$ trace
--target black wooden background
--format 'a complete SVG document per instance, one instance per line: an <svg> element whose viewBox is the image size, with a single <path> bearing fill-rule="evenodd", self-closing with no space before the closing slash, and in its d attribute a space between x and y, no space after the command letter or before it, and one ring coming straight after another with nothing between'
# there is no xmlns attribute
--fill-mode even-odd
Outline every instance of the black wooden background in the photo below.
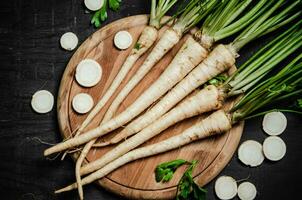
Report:
<svg viewBox="0 0 302 200"><path fill-rule="evenodd" d="M23 199L30 200L71 199L78 199L76 191L60 195L53 195L54 189L74 181L74 164L69 157L62 162L58 159L52 161L44 158L42 152L48 146L37 141L37 138L50 143L56 143L61 140L58 130L55 108L51 113L41 115L34 113L30 106L31 95L39 89L46 89L50 91L56 96L63 71L72 54L59 48L59 38L64 32L71 31L76 32L81 43L96 30L89 23L91 14L85 14L82 0L1 0L0 5L0 95L1 100L0 113L0 199L11 200ZM287 144L287 155L280 161L275 163L266 160L260 167L254 168L245 167L238 161L237 154L220 174L233 176L237 180L247 178L256 185L258 192L257 199L298 199L301 191L302 147L301 117L293 114L286 114L288 121L288 128L281 136ZM119 13L109 12L109 18L106 23L131 15L149 13L149 1L143 0L125 0ZM247 121L242 140L254 139L262 143L266 136L261 129L261 118ZM85 187L85 196L87 200L98 199L114 200L122 198L112 194L93 184ZM240 63L266 40L262 39L244 48L241 52ZM205 187L208 191L208 199L217 199L214 194L213 181Z"/></svg>

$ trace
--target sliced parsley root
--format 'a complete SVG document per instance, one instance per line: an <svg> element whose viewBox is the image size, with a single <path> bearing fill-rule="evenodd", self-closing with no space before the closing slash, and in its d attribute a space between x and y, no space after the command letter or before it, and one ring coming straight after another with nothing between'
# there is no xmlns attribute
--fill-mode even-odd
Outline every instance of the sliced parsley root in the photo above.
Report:
<svg viewBox="0 0 302 200"><path fill-rule="evenodd" d="M149 25L145 27L138 39L137 44L141 44L138 46L136 45L132 50L121 67L118 73L105 93L99 101L86 118L77 131L76 136L78 136L85 129L104 106L112 96L126 76L131 69L139 58L152 46L156 40L158 36L158 29L160 28L157 24L160 24L161 19L170 8L175 4L177 0L172 0L158 1L161 2L156 8L156 0L152 0L152 5L151 14ZM91 21L96 27L100 27L101 21L104 21L107 17L107 3L109 3L109 8L115 11L119 9L121 0L104 0L104 3L101 9L95 13ZM86 144L82 152L77 161L76 166L76 178L79 185L79 194L80 198L83 198L83 193L81 183L80 169L85 158L87 154L95 142L97 138L94 138ZM141 80L148 71L143 67L140 67L139 71L135 74L139 76L137 77L135 76L137 84ZM119 48L124 49L129 47L132 43L132 38L130 34L126 32L126 37L128 34L129 39L129 43L124 46L122 40L122 45L117 45L121 43L119 42L115 43ZM102 121L102 122L106 121L106 116ZM155 22L159 22L155 25L153 23ZM118 41L115 36L115 42ZM131 87L136 85L131 85L131 80L130 83ZM155 16L151 15L154 14L155 12ZM120 32L121 33L125 32L124 31ZM156 20L153 18L156 17Z"/></svg>
<svg viewBox="0 0 302 200"><path fill-rule="evenodd" d="M222 200L227 200L231 199L235 197L237 193L237 184L235 180L232 177L228 176L220 176L215 182L215 192L218 198Z"/></svg>

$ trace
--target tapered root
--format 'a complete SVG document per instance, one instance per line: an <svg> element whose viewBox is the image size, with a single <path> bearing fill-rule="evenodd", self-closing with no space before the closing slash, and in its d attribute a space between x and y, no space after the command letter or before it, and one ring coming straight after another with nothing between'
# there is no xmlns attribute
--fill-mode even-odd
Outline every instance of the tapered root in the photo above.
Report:
<svg viewBox="0 0 302 200"><path fill-rule="evenodd" d="M207 112L218 109L222 106L223 99L221 99L220 90L212 85L210 85L205 88L201 90L196 91L185 99L178 105L167 113L145 128L135 135L105 154L100 158L94 161L89 163L81 168L81 175L87 174L101 168L110 162L128 152L164 131L164 130L180 121L197 115L202 113Z"/></svg>
<svg viewBox="0 0 302 200"><path fill-rule="evenodd" d="M234 65L235 61L236 54L234 54L234 50L229 46L221 45L217 45L207 58L196 67L180 82L150 110L141 116L134 120L129 124L116 136L115 136L114 140L119 141L134 134L138 132L152 123L178 103L181 100L189 94L194 90L212 78L230 69Z"/></svg>
<svg viewBox="0 0 302 200"><path fill-rule="evenodd" d="M67 186L61 189L55 191L54 193L57 194L65 192L70 191L77 188L77 184L75 182L74 184Z"/></svg>
<svg viewBox="0 0 302 200"><path fill-rule="evenodd" d="M199 121L194 125L186 130L181 134L172 137L160 142L144 147L139 148L131 151L127 153L93 173L89 175L82 180L82 186L104 177L116 169L132 161L172 150L180 147L200 139L223 133L230 130L232 128L232 124L229 116L222 110L218 110L210 115L206 118ZM58 191L68 191L76 188L78 186L74 183Z"/></svg>
<svg viewBox="0 0 302 200"><path fill-rule="evenodd" d="M73 138L66 141L58 144L44 151L45 156L71 148L75 146L81 145L93 139L104 135L118 128L127 123L138 115L142 112L170 89L178 82L184 78L187 74L191 70L206 57L207 51L201 46L191 37L189 37L184 44L167 68L157 80L132 104L124 111L118 115L107 122L102 124L98 127L80 135L76 138Z"/></svg>

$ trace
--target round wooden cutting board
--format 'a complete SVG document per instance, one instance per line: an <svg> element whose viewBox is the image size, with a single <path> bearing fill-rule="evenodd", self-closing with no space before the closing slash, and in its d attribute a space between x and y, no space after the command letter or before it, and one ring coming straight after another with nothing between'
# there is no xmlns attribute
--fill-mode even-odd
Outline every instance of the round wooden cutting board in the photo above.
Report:
<svg viewBox="0 0 302 200"><path fill-rule="evenodd" d="M130 32L135 42L148 22L148 15L138 15L122 19L114 22L97 31L86 40L77 50L69 62L62 78L58 98L58 119L61 132L63 138L69 138L74 131L81 123L85 119L86 115L80 115L73 111L71 104L73 97L80 92L85 92L90 94L93 98L96 104L109 86L131 49L121 51L116 48L113 43L113 38L116 32L122 30L126 30ZM163 154L135 161L120 168L97 182L103 187L115 193L131 199L170 199L175 197L176 190L176 186L186 167L184 166L178 169L172 180L167 183L156 183L154 176L154 169L160 163L182 158L190 161L194 159L199 161L194 173L195 180L201 185L205 185L210 181L222 170L232 157L238 145L243 129L243 124L236 126L229 132L222 135L195 142L178 149ZM74 78L75 69L78 63L84 58L89 58L94 59L101 64L103 71L103 75L102 79L95 87L89 88L84 88L78 85ZM180 43L175 47L154 67L134 90L130 94L119 108L118 113L124 110L128 106L151 84L155 81L172 59L184 41L185 36ZM171 127L145 144L146 145L154 143L180 133L200 119L201 117L188 119ZM116 95L136 71L146 57L147 53L137 62L115 94L101 111L95 118L93 122L87 129L98 126L106 110ZM92 149L87 158L87 162L95 160L114 147L114 146L104 148ZM118 130L101 139L106 141L120 130ZM167 27L165 27L160 31L161 35Z"/></svg>

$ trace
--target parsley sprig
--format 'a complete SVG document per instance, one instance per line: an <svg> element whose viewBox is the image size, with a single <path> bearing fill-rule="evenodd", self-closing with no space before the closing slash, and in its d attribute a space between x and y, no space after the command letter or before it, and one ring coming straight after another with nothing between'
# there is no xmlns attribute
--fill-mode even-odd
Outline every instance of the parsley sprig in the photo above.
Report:
<svg viewBox="0 0 302 200"><path fill-rule="evenodd" d="M120 9L121 1L122 0L104 0L104 3L102 7L98 11L94 12L94 13L91 20L91 24L92 24L97 28L99 28L101 26L102 22L104 22L108 17L107 11L108 7L112 10L116 12L117 11ZM108 5L109 3L109 7Z"/></svg>
<svg viewBox="0 0 302 200"><path fill-rule="evenodd" d="M198 186L193 179L192 173L197 164L197 163L196 159L191 162L182 159L179 159L163 163L157 166L155 170L155 176L156 182L166 182L170 181L173 177L175 171L181 166L185 164L189 166L186 171L185 171L178 184L176 200L194 199L195 200L205 200L207 191L204 189Z"/></svg>
<svg viewBox="0 0 302 200"><path fill-rule="evenodd" d="M173 176L174 173L178 167L182 166L182 165L187 163L187 161L180 159L172 161L163 163L157 166L155 170L155 176L156 182L167 182L171 180Z"/></svg>

